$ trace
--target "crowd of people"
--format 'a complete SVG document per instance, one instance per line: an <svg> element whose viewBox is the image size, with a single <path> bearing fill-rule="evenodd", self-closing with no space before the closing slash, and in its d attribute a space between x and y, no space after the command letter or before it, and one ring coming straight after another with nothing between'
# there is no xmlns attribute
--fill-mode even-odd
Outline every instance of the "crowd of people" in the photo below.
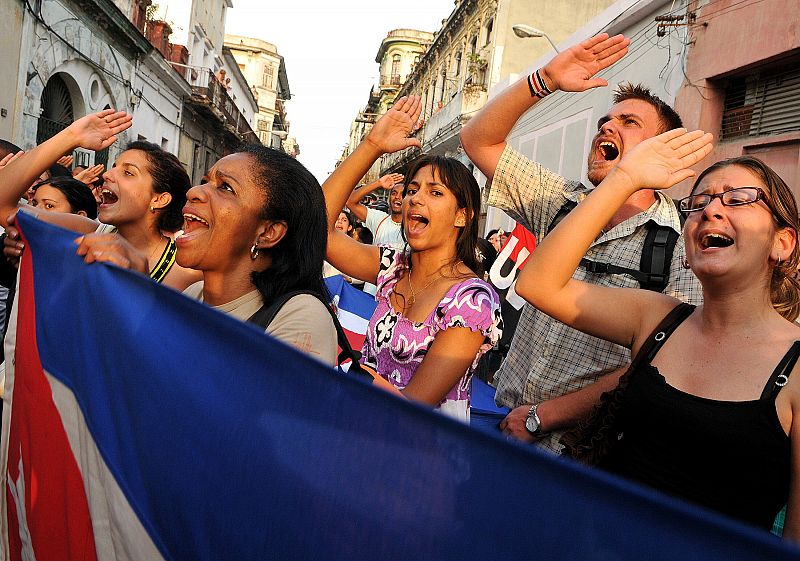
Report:
<svg viewBox="0 0 800 561"><path fill-rule="evenodd" d="M495 97L463 128L461 145L487 179L488 203L505 211L534 235L539 243L517 281L516 292L527 301L508 353L494 377L498 403L511 409L498 427L506 437L580 460L766 529L785 511L784 537L800 538L800 430L800 391L793 373L800 353L798 212L792 190L771 168L753 156L719 161L698 174L688 196L675 202L661 191L697 175L693 170L712 150L712 134L684 129L679 114L642 85L620 84L589 148L588 186L553 173L514 150L506 140L517 120L553 91L578 92L609 85L596 75L627 55L629 39L602 34L569 48ZM79 147L102 151L132 124L130 115L109 110L85 116L29 152L0 143L0 222L7 230L4 253L12 265L25 250L13 221L18 209L77 232L77 252L87 263L104 262L132 269L238 319L255 323L273 336L329 365L337 365L336 316L331 311L323 276L338 273L376 297L376 309L369 323L361 360L405 397L461 420L469 422L471 379L483 355L497 343L503 330L500 297L485 279L486 267L501 250L507 233L495 229L480 239L481 191L472 172L459 159L423 154L404 170L356 187L380 156L422 145L413 135L422 110L419 96L401 97L322 185L295 159L264 146L246 145L216 162L195 187L176 156L141 140L127 145L96 185L101 168L66 170L73 162L59 159ZM660 274L640 270L645 253L661 255ZM384 213L370 199L378 188L389 193Z"/></svg>

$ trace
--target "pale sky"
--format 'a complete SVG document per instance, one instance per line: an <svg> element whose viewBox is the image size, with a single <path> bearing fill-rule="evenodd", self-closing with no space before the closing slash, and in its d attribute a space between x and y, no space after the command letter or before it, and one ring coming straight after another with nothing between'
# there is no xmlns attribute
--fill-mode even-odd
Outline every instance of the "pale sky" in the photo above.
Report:
<svg viewBox="0 0 800 561"><path fill-rule="evenodd" d="M366 103L371 85L377 83L379 68L374 60L381 42L389 30L400 28L408 28L434 32L440 28L442 20L449 16L454 6L454 0L404 0L400 3L381 0L283 0L279 2L259 0L233 0L233 8L227 11L226 33L259 38L276 45L285 62L292 98L287 104L290 132L299 142L301 153L298 159L322 182L327 178L348 139L351 122Z"/></svg>

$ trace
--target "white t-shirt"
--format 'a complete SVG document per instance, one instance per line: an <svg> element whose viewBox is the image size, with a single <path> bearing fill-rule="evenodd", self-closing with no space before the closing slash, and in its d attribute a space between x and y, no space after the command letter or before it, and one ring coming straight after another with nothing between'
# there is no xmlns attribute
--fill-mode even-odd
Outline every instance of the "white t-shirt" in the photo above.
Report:
<svg viewBox="0 0 800 561"><path fill-rule="evenodd" d="M365 223L366 227L373 233L373 245L388 245L399 250L404 251L406 243L402 236L402 227L401 223L394 222L389 214L374 209L368 208Z"/></svg>

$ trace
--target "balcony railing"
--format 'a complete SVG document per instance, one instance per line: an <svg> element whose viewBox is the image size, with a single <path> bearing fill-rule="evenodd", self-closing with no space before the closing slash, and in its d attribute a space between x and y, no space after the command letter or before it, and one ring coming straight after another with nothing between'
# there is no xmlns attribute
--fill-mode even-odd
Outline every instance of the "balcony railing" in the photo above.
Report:
<svg viewBox="0 0 800 561"><path fill-rule="evenodd" d="M241 113L228 93L227 89L217 78L211 69L187 65L171 63L192 87L192 100L197 104L207 108L233 133L244 139L252 142L257 136L248 121Z"/></svg>

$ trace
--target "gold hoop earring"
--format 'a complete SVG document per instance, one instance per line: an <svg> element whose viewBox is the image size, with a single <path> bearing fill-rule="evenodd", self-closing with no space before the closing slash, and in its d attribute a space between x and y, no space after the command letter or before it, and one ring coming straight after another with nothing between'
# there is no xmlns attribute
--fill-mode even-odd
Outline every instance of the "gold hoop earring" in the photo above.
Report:
<svg viewBox="0 0 800 561"><path fill-rule="evenodd" d="M686 257L684 256L682 260L682 267L687 270L690 270L691 268L691 267Z"/></svg>
<svg viewBox="0 0 800 561"><path fill-rule="evenodd" d="M256 243L254 243L251 248L250 253L250 257L252 261L254 261L258 258L259 250Z"/></svg>
<svg viewBox="0 0 800 561"><path fill-rule="evenodd" d="M155 208L151 205L149 209L151 213L155 213Z"/></svg>
<svg viewBox="0 0 800 561"><path fill-rule="evenodd" d="M779 255L776 260L776 267L780 267L782 262L781 256Z"/></svg>

